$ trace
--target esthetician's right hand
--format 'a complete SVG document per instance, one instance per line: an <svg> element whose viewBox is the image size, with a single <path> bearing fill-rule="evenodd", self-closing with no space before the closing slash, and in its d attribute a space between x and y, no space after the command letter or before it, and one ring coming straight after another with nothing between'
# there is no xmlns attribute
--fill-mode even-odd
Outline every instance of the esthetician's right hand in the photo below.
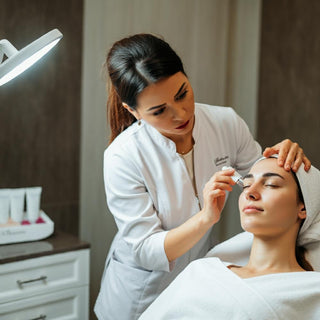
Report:
<svg viewBox="0 0 320 320"><path fill-rule="evenodd" d="M226 197L226 191L232 191L232 186L236 184L231 177L235 171L234 169L229 169L221 171L215 173L206 184L203 190L204 205L201 211L203 216L207 223L214 224L220 220L221 212L224 206Z"/></svg>

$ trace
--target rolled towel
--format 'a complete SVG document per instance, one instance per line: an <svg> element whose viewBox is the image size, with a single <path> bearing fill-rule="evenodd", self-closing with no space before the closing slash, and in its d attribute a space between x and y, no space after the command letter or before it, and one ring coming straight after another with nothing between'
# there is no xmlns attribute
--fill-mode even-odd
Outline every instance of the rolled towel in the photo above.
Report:
<svg viewBox="0 0 320 320"><path fill-rule="evenodd" d="M320 241L320 171L316 168L312 166L307 173L301 165L296 175L300 185L305 204L306 212L306 218L300 230L298 237L298 245L304 246L308 244L316 241Z"/></svg>

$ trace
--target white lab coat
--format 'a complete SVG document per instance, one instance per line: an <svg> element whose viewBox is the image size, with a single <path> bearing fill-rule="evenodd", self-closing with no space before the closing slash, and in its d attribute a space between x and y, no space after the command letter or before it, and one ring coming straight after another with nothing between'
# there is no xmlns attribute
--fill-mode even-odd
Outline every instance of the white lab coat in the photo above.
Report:
<svg viewBox="0 0 320 320"><path fill-rule="evenodd" d="M191 261L204 256L213 244L210 235L211 230L189 251L172 263L168 262L164 249L164 240L168 230L180 225L198 212L203 203L202 191L206 183L215 172L221 170L223 166L232 166L242 173L246 172L261 154L261 147L253 139L244 121L230 108L196 104L195 113L195 123L193 131L194 144L194 170L196 185L199 195L197 199L184 161L176 151L174 142L160 134L156 129L144 122L140 125L135 123L120 134L106 150L104 157L104 176L108 207L114 216L118 228L118 232L109 251L100 291L94 308L99 320L113 319L137 319L148 306L173 280Z"/></svg>

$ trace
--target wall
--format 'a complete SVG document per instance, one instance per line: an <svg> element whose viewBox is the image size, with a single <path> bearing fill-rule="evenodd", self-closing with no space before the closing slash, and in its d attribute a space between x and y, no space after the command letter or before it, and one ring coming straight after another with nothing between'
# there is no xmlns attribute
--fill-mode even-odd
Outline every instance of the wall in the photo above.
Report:
<svg viewBox="0 0 320 320"><path fill-rule="evenodd" d="M63 33L64 37L54 49L28 70L15 79L0 88L0 171L1 175L0 188L11 187L43 186L43 191L41 207L54 221L56 229L78 234L79 216L79 170L80 138L80 108L82 37L83 4L81 0L57 1L41 0L2 0L0 6L0 39L6 38L19 50L28 44L52 29L57 28Z"/></svg>
<svg viewBox="0 0 320 320"><path fill-rule="evenodd" d="M131 34L141 32L149 32L161 35L168 41L181 57L184 62L186 71L194 88L196 101L219 105L232 104L241 116L247 118L250 129L255 130L255 115L257 92L257 76L260 15L260 1L252 0L174 0L118 0L98 1L86 0L85 5L83 61L81 144L81 173L80 208L81 220L80 231L81 237L91 243L91 304L94 303L100 284L105 258L116 230L112 215L108 212L104 191L102 171L103 152L107 145L108 129L107 130L105 105L107 99L104 81L101 72L107 50L114 41ZM222 239L239 231L239 221L232 213L233 206L230 213L226 212L217 231Z"/></svg>
<svg viewBox="0 0 320 320"><path fill-rule="evenodd" d="M320 81L320 43L319 38L320 22L319 18L320 12L320 2L316 0L305 1L301 0L269 0L263 2L261 45L261 57L259 89L258 138L263 146L271 145L280 140L289 137L300 144L304 149L305 153L312 161L315 166L320 167L320 151L319 147L320 125L320 111L319 107L320 95L319 85Z"/></svg>

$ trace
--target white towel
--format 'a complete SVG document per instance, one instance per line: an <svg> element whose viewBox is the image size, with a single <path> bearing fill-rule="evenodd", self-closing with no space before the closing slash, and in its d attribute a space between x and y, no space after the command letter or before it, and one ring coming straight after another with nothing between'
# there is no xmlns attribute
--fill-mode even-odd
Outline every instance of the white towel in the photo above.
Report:
<svg viewBox="0 0 320 320"><path fill-rule="evenodd" d="M306 210L307 216L302 226L298 236L298 244L304 246L308 244L313 242L320 241L320 171L316 168L312 166L308 172L305 171L302 165L296 174L298 179L304 199Z"/></svg>
<svg viewBox="0 0 320 320"><path fill-rule="evenodd" d="M202 319L263 320L298 320L302 319L315 320L320 320L320 273L314 272L295 272L271 274L247 279L242 279L226 267L226 265L218 259L212 258L203 258L191 262L166 289L160 295L141 316L140 320L165 320L180 319L187 320Z"/></svg>

